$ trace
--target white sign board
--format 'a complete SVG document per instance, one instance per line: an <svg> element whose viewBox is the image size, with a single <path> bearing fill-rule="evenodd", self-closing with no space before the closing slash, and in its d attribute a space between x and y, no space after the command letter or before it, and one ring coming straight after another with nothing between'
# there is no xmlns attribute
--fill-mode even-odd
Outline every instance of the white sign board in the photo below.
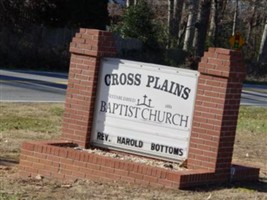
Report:
<svg viewBox="0 0 267 200"><path fill-rule="evenodd" d="M109 58L102 61L101 72L99 78L98 94L96 106L91 144L102 147L111 149L115 149L163 159L179 161L187 159L190 135L191 131L194 106L198 76L198 72L194 71L144 63Z"/></svg>

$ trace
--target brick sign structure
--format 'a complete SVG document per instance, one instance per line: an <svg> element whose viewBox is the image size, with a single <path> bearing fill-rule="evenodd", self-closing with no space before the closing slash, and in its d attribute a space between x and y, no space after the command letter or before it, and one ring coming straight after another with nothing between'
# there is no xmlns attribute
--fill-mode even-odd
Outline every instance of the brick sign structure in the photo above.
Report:
<svg viewBox="0 0 267 200"><path fill-rule="evenodd" d="M67 92L61 140L52 141L26 142L22 145L19 169L22 177L33 177L39 174L43 176L70 180L79 179L96 179L126 181L145 185L160 186L171 188L188 188L203 184L226 183L230 181L237 181L258 180L260 170L256 168L243 166L232 163L232 157L239 107L242 85L245 75L243 60L240 52L218 48L210 48L204 55L199 65L199 73L188 153L186 170L178 171L154 167L138 163L111 158L69 148L76 144L84 148L91 148L90 141L93 141L93 132L98 83L101 60L105 57L112 57L116 55L115 45L112 34L104 31L88 29L81 29L74 38L70 46L71 57Z"/></svg>

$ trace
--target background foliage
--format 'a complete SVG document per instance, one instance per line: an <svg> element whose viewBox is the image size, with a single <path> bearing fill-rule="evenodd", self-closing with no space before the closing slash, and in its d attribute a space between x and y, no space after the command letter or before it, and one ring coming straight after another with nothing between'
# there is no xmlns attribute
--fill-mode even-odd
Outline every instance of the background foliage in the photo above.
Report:
<svg viewBox="0 0 267 200"><path fill-rule="evenodd" d="M1 67L22 68L45 70L64 71L68 71L69 59L69 54L68 47L75 32L77 32L78 28L92 28L104 30L109 23L109 18L107 8L108 0L49 0L44 0L40 1L36 0L0 0L0 63Z"/></svg>
<svg viewBox="0 0 267 200"><path fill-rule="evenodd" d="M81 28L93 28L105 30L109 24L111 30L126 40L131 39L138 39L143 45L136 44L132 47L119 47L119 57L140 61L197 69L202 52L209 47L231 48L228 41L233 32L233 25L235 25L235 31L239 31L247 43L241 50L246 61L248 72L252 77L266 81L267 67L267 41L261 54L260 48L264 34L264 29L267 25L266 0L178 0L125 0L126 4L119 4L119 0L45 0L41 1L35 0L0 0L0 66L5 67L38 69L45 70L68 71L69 55L68 46L74 34ZM110 2L119 8L112 12L107 9ZM203 28L203 24L208 24L207 28ZM237 12L237 18L234 17Z"/></svg>

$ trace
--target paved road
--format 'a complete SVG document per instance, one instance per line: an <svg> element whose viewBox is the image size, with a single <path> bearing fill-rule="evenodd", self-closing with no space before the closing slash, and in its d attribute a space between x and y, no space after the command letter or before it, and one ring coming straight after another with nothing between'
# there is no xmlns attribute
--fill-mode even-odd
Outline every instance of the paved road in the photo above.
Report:
<svg viewBox="0 0 267 200"><path fill-rule="evenodd" d="M15 70L17 71L1 70L0 68L0 101L3 102L64 102L65 100L66 89L67 85L67 81L68 75L63 73L40 72L32 71L23 71Z"/></svg>
<svg viewBox="0 0 267 200"><path fill-rule="evenodd" d="M254 85L244 84L241 96L241 105L259 106L263 106L267 107L267 85Z"/></svg>
<svg viewBox="0 0 267 200"><path fill-rule="evenodd" d="M67 79L68 75L63 73L40 72L32 71L23 71L15 70L17 71L3 70L0 69L0 102L64 102L65 98L67 83ZM242 93L241 105L263 106L267 106L267 85L262 86L254 85L246 85L245 83Z"/></svg>

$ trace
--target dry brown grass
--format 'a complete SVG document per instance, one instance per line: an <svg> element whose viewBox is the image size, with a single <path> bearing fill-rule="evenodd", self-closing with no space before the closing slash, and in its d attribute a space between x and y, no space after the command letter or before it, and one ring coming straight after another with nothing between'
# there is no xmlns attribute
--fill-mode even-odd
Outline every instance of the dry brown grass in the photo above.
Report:
<svg viewBox="0 0 267 200"><path fill-rule="evenodd" d="M85 181L79 181L68 183L62 183L45 178L41 180L34 179L28 180L24 180L18 177L18 171L16 163L19 159L20 146L24 140L37 140L58 138L61 132L61 123L64 106L61 104L18 104L0 103L0 200L5 199L85 199L146 199L154 199L201 200L211 199L220 200L251 200L267 200L267 173L266 166L267 150L266 152L267 133L266 129L267 109L242 107L240 113L238 131L236 137L234 156L234 160L248 163L253 165L262 167L261 174L261 182L257 183L249 183L240 185L232 184L210 187L205 186L190 191L186 191L154 188L137 185L123 184L116 182L109 183L98 181L89 180Z"/></svg>

